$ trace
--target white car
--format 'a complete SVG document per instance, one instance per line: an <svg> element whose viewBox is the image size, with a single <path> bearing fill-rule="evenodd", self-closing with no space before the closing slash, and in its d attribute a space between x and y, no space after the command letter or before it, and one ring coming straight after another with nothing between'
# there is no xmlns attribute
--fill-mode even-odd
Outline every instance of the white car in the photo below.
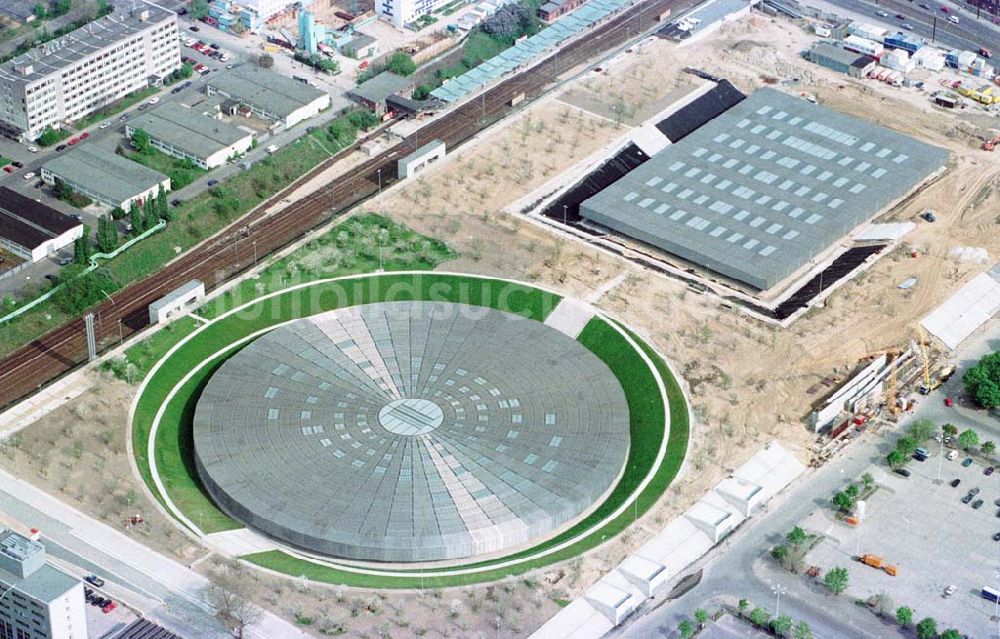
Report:
<svg viewBox="0 0 1000 639"><path fill-rule="evenodd" d="M950 596L957 592L957 586L955 585L949 585L944 591L945 596Z"/></svg>
<svg viewBox="0 0 1000 639"><path fill-rule="evenodd" d="M155 97L150 98L148 102L151 105L157 105L161 98L153 96Z"/></svg>
<svg viewBox="0 0 1000 639"><path fill-rule="evenodd" d="M109 121L104 121L99 127L99 129L104 129L109 128L113 124Z"/></svg>
<svg viewBox="0 0 1000 639"><path fill-rule="evenodd" d="M35 146L28 146L27 148L29 152L34 153L36 153L40 150Z"/></svg>
<svg viewBox="0 0 1000 639"><path fill-rule="evenodd" d="M33 172L29 172L25 174L24 173L23 179L27 181L32 179L37 175Z"/></svg>

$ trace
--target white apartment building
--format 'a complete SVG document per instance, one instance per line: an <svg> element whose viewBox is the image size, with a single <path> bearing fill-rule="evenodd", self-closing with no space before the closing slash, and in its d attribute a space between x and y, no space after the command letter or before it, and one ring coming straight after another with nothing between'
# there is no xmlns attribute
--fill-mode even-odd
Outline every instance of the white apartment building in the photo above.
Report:
<svg viewBox="0 0 1000 639"><path fill-rule="evenodd" d="M42 544L9 530L3 530L0 534L0 617L0 639L88 639L88 633L86 624L84 590L82 582L47 563L45 549Z"/></svg>
<svg viewBox="0 0 1000 639"><path fill-rule="evenodd" d="M133 92L156 83L181 65L176 15L158 6L135 0L120 3L114 13L94 21L64 36L39 46L25 54L0 65L0 133L22 140L35 140L48 126L57 129Z"/></svg>
<svg viewBox="0 0 1000 639"><path fill-rule="evenodd" d="M450 0L376 0L376 11L381 18L400 28L422 16L430 13L447 3Z"/></svg>

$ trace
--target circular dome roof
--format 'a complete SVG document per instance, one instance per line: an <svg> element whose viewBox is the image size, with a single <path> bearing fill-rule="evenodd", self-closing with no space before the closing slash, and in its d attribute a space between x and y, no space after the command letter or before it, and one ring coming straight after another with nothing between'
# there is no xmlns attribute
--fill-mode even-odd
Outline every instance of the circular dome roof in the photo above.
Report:
<svg viewBox="0 0 1000 639"><path fill-rule="evenodd" d="M493 309L438 302L391 302L352 307L297 320L268 332L232 356L213 374L198 402L193 425L197 470L212 495L231 515L274 537L313 552L360 560L401 562L456 559L513 548L544 536L583 513L612 487L622 471L629 449L629 415L624 393L612 371L578 341L542 323Z"/></svg>

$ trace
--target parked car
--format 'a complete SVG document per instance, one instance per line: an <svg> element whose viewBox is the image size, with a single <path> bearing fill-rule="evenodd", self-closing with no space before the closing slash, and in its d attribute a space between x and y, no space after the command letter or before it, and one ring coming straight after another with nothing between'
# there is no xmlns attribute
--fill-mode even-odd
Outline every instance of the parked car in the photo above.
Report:
<svg viewBox="0 0 1000 639"><path fill-rule="evenodd" d="M173 199L169 202L172 207L176 207L180 205L182 203L181 200L177 199Z"/></svg>
<svg viewBox="0 0 1000 639"><path fill-rule="evenodd" d="M946 458L950 461L951 461L955 460L958 456L958 451L956 450L951 450L946 456Z"/></svg>
<svg viewBox="0 0 1000 639"><path fill-rule="evenodd" d="M1000 532L993 534L993 540L996 541L1000 541Z"/></svg>
<svg viewBox="0 0 1000 639"><path fill-rule="evenodd" d="M91 135L89 132L83 132L79 137L80 141L88 139Z"/></svg>
<svg viewBox="0 0 1000 639"><path fill-rule="evenodd" d="M159 103L160 99L160 98L156 96L149 98L148 103L151 105L155 105Z"/></svg>
<svg viewBox="0 0 1000 639"><path fill-rule="evenodd" d="M954 479L950 482L951 487L957 487L961 482L962 481L958 478Z"/></svg>
<svg viewBox="0 0 1000 639"><path fill-rule="evenodd" d="M68 148L68 145L64 143L57 146L55 150L58 152L60 152Z"/></svg>
<svg viewBox="0 0 1000 639"><path fill-rule="evenodd" d="M104 129L109 128L113 124L109 121L104 121L99 127L100 129Z"/></svg>
<svg viewBox="0 0 1000 639"><path fill-rule="evenodd" d="M192 25L193 26L189 26L189 30L194 31L192 32L197 32L200 30L198 26Z"/></svg>
<svg viewBox="0 0 1000 639"><path fill-rule="evenodd" d="M207 185L210 187L216 186L219 182L219 181L215 179L212 179L208 181Z"/></svg>
<svg viewBox="0 0 1000 639"><path fill-rule="evenodd" d="M119 121L125 122L124 121L128 120L128 114L123 114L123 115L119 117Z"/></svg>
<svg viewBox="0 0 1000 639"><path fill-rule="evenodd" d="M36 189L40 189L44 185L44 181L40 180L34 184L34 188Z"/></svg>
<svg viewBox="0 0 1000 639"><path fill-rule="evenodd" d="M105 581L93 574L89 574L84 577L84 581L98 588L105 586Z"/></svg>
<svg viewBox="0 0 1000 639"><path fill-rule="evenodd" d="M984 475L988 476L992 475L995 471L995 467L991 466L988 466L984 471Z"/></svg>
<svg viewBox="0 0 1000 639"><path fill-rule="evenodd" d="M967 504L969 504L972 500L974 495L970 494L966 494L962 499L962 503Z"/></svg>
<svg viewBox="0 0 1000 639"><path fill-rule="evenodd" d="M3 166L3 170L7 173L10 174L14 172L16 170L14 166L10 164Z"/></svg>
<svg viewBox="0 0 1000 639"><path fill-rule="evenodd" d="M988 59L992 57L992 53L991 50L985 47L980 47L978 51L979 55L983 57Z"/></svg>
<svg viewBox="0 0 1000 639"><path fill-rule="evenodd" d="M932 222L932 223L936 221L936 217L934 213L929 210L925 210L919 215L922 219L928 222Z"/></svg>
<svg viewBox="0 0 1000 639"><path fill-rule="evenodd" d="M979 487L975 487L972 489L970 489L969 494L973 496L974 496L978 495L980 491Z"/></svg>
<svg viewBox="0 0 1000 639"><path fill-rule="evenodd" d="M27 150L32 153L36 153L40 150L37 147L32 145L27 147Z"/></svg>
<svg viewBox="0 0 1000 639"><path fill-rule="evenodd" d="M949 596L953 595L957 590L957 586L955 585L949 585L949 586L945 588L944 593L946 597Z"/></svg>
<svg viewBox="0 0 1000 639"><path fill-rule="evenodd" d="M15 167L19 169L24 167L23 163L19 161L12 161L11 164Z"/></svg>
<svg viewBox="0 0 1000 639"><path fill-rule="evenodd" d="M926 3L920 3L919 5L922 9L929 10L930 10L930 6Z"/></svg>
<svg viewBox="0 0 1000 639"><path fill-rule="evenodd" d="M962 463L962 467L967 467L971 466L973 462L972 458L966 458Z"/></svg>
<svg viewBox="0 0 1000 639"><path fill-rule="evenodd" d="M73 146L77 144L80 140L78 138L74 137L69 140L66 144L69 146Z"/></svg>
<svg viewBox="0 0 1000 639"><path fill-rule="evenodd" d="M102 613L107 614L111 612L117 608L117 604L113 601L108 601L102 608Z"/></svg>
<svg viewBox="0 0 1000 639"><path fill-rule="evenodd" d="M148 108L149 104L147 103L142 103L138 108L139 111L143 111Z"/></svg>
<svg viewBox="0 0 1000 639"><path fill-rule="evenodd" d="M73 262L73 258L69 256L59 256L56 261L59 266L65 266Z"/></svg>
<svg viewBox="0 0 1000 639"><path fill-rule="evenodd" d="M906 477L910 477L912 473L908 470L904 468L899 468L894 470L895 473L901 476Z"/></svg>
<svg viewBox="0 0 1000 639"><path fill-rule="evenodd" d="M954 400L950 397L946 397L944 401L946 407L951 407L954 405Z"/></svg>
<svg viewBox="0 0 1000 639"><path fill-rule="evenodd" d="M213 43L209 45L213 49L217 50L221 47L218 44L214 43Z"/></svg>
<svg viewBox="0 0 1000 639"><path fill-rule="evenodd" d="M979 509L983 504L983 500L980 499L975 501L972 504L972 508L975 509Z"/></svg>
<svg viewBox="0 0 1000 639"><path fill-rule="evenodd" d="M33 172L29 172L24 174L23 178L26 182L36 177L36 174Z"/></svg>

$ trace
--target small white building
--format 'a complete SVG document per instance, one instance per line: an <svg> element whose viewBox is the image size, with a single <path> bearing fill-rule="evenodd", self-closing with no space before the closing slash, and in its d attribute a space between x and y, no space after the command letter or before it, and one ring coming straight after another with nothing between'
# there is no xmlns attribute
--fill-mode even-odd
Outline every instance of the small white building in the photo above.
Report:
<svg viewBox="0 0 1000 639"><path fill-rule="evenodd" d="M426 166L446 156L446 146L444 142L439 140L434 140L418 149L404 158L398 160L398 177L401 179L406 179L412 176Z"/></svg>
<svg viewBox="0 0 1000 639"><path fill-rule="evenodd" d="M198 280L191 280L148 306L150 324L161 324L166 322L186 307L194 304L204 299L206 293L204 284Z"/></svg>
<svg viewBox="0 0 1000 639"><path fill-rule="evenodd" d="M909 53L902 49L893 49L884 54L880 61L886 67L900 72L907 73L911 71L916 67L916 63L911 59Z"/></svg>
<svg viewBox="0 0 1000 639"><path fill-rule="evenodd" d="M849 35L854 35L866 39L878 42L882 42L888 33L887 29L875 26L869 23L853 22L848 25L846 30Z"/></svg>
<svg viewBox="0 0 1000 639"><path fill-rule="evenodd" d="M939 71L943 70L946 64L946 53L938 48L931 46L923 46L916 51L910 59L921 68L933 71Z"/></svg>
<svg viewBox="0 0 1000 639"><path fill-rule="evenodd" d="M844 49L875 57L881 56L884 50L882 43L872 40L854 35L850 35L843 40Z"/></svg>

